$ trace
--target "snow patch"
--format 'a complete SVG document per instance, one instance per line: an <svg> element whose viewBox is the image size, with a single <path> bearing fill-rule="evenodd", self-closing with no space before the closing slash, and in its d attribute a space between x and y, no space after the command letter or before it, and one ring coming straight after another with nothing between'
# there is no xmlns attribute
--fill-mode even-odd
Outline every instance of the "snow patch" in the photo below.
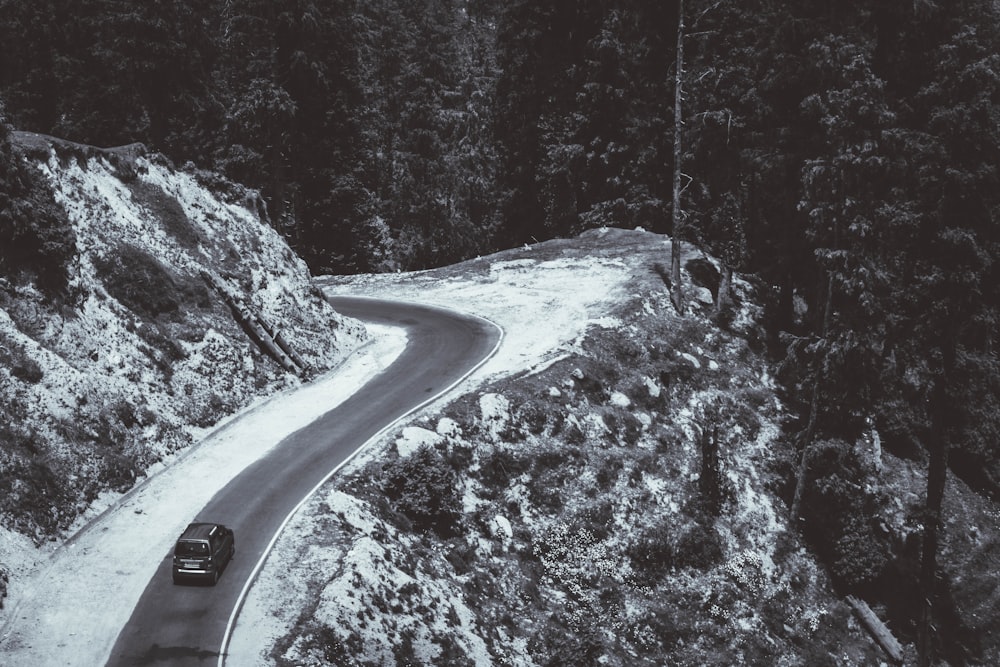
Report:
<svg viewBox="0 0 1000 667"><path fill-rule="evenodd" d="M624 394L618 391L613 391L610 396L609 399L610 404L622 408L628 408L631 404L631 400Z"/></svg>
<svg viewBox="0 0 1000 667"><path fill-rule="evenodd" d="M482 395L479 400L481 418L486 430L494 441L500 441L500 435L508 428L510 417L510 404L507 398L499 394L489 393Z"/></svg>
<svg viewBox="0 0 1000 667"><path fill-rule="evenodd" d="M420 449L425 446L433 446L442 441L442 435L424 428L413 426L406 426L402 431L401 437L398 438L395 443L397 451L400 457L407 458Z"/></svg>
<svg viewBox="0 0 1000 667"><path fill-rule="evenodd" d="M701 369L701 362L695 357L689 353L683 352L678 355L687 361L696 369Z"/></svg>

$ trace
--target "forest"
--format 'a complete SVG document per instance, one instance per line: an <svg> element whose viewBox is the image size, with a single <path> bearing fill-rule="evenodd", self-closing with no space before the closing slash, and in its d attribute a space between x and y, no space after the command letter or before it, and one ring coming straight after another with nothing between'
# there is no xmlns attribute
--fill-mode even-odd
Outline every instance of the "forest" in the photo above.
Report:
<svg viewBox="0 0 1000 667"><path fill-rule="evenodd" d="M102 146L142 142L179 165L191 163L262 190L271 222L319 275L423 269L598 227L643 227L696 245L765 288L767 343L795 419L785 428L797 454L782 492L807 537L850 592L873 587L885 563L859 546L879 541L869 517L873 497L851 491L854 462L845 445L876 429L886 449L927 466L928 477L916 576L925 603L948 596L934 563L948 471L993 502L1000 499L1000 367L997 360L1000 236L1000 6L993 0L753 0L737 3L706 0L328 0L162 0L149 4L116 0L0 0L0 88L6 136L9 126ZM0 274L36 273L56 292L67 253L59 217L21 168L4 158L0 171Z"/></svg>

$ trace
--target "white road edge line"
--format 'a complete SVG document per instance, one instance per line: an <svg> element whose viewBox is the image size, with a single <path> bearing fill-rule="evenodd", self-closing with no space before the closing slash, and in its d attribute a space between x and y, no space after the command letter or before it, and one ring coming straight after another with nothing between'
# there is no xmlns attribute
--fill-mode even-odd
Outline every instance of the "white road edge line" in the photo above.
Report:
<svg viewBox="0 0 1000 667"><path fill-rule="evenodd" d="M495 327L500 334L495 346L485 357L449 386L437 394L427 399L391 422L362 444L343 461L332 470L317 484L302 499L288 514L281 523L256 564L239 595L227 623L219 653L217 667L224 667L228 648L236 620L250 590L265 562L287 524L306 502L342 468L363 450L380 439L400 422L447 394L478 370L495 355L504 339L505 331L500 325L484 317L459 311L452 311L464 316L477 318ZM444 310L452 310L436 305L432 307Z"/></svg>

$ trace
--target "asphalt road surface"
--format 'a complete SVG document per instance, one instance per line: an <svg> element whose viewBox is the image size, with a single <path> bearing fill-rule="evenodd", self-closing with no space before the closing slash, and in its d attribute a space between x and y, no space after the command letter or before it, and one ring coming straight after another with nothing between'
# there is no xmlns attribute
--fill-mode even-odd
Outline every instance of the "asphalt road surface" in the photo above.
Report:
<svg viewBox="0 0 1000 667"><path fill-rule="evenodd" d="M397 360L349 399L308 426L287 437L265 457L248 467L223 489L192 519L222 523L235 530L236 554L216 585L173 585L171 577L171 553L165 554L155 576L148 584L130 618L116 640L108 664L114 667L215 665L222 663L219 658L229 619L265 550L291 511L318 484L368 440L390 423L453 386L489 356L499 342L500 330L488 322L439 309L411 304L350 297L331 297L331 302L339 313L371 323L406 327L409 344ZM100 613L99 601L95 601L95 613Z"/></svg>

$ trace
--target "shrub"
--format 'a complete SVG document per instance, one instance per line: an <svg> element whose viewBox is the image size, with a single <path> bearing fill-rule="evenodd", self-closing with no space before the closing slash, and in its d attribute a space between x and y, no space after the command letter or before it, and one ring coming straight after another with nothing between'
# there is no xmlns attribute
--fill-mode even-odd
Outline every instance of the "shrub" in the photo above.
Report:
<svg viewBox="0 0 1000 667"><path fill-rule="evenodd" d="M721 276L718 270L709 260L702 258L695 258L685 262L685 268L691 277L692 283L708 289L712 292L712 297L716 299L721 280Z"/></svg>
<svg viewBox="0 0 1000 667"><path fill-rule="evenodd" d="M7 568L2 564L0 564L0 610L4 609L4 600L7 596L7 587L9 583L9 574Z"/></svg>
<svg viewBox="0 0 1000 667"><path fill-rule="evenodd" d="M644 575L657 578L663 575L671 568L674 558L673 538L668 525L659 525L645 531L628 547L627 553L631 560L634 569Z"/></svg>
<svg viewBox="0 0 1000 667"><path fill-rule="evenodd" d="M622 446L635 446L638 442L643 430L643 423L630 411L619 408L607 408L602 415L602 419L609 430Z"/></svg>
<svg viewBox="0 0 1000 667"><path fill-rule="evenodd" d="M36 450L37 445L31 438L21 439L18 434L20 443L27 451L23 453L18 452L0 464L0 514L9 517L12 525L25 534L54 534L59 530L66 527L74 514L73 495L75 490L68 487L58 470L54 469L58 462L48 459Z"/></svg>
<svg viewBox="0 0 1000 667"><path fill-rule="evenodd" d="M573 373L574 386L579 390L593 403L603 403L606 397L606 388L617 385L621 375L608 364L604 364L594 359L582 358L578 360L580 365ZM619 359L612 353L606 352L608 359ZM600 350L587 350L592 354L601 354Z"/></svg>
<svg viewBox="0 0 1000 667"><path fill-rule="evenodd" d="M464 540L459 540L451 545L450 549L445 556L447 561L451 564L457 575L465 575L471 571L476 562L476 550L474 546L470 545Z"/></svg>
<svg viewBox="0 0 1000 667"><path fill-rule="evenodd" d="M566 420L560 432L563 439L568 445L581 445L586 442L586 435L575 421Z"/></svg>
<svg viewBox="0 0 1000 667"><path fill-rule="evenodd" d="M313 636L313 640L325 659L331 664L348 664L351 657L351 652L349 648L341 639L335 630L327 626L321 626Z"/></svg>
<svg viewBox="0 0 1000 667"><path fill-rule="evenodd" d="M714 527L696 523L679 536L674 552L674 566L681 568L693 568L701 570L707 570L721 562L723 553L720 537Z"/></svg>
<svg viewBox="0 0 1000 667"><path fill-rule="evenodd" d="M530 466L530 461L526 455L514 449L503 447L497 447L481 458L479 472L479 479L486 488L498 490L507 487L512 479L527 471Z"/></svg>
<svg viewBox="0 0 1000 667"><path fill-rule="evenodd" d="M156 258L146 251L131 245L123 244L118 247L116 254L95 260L95 265L107 291L124 306L136 312L152 317L177 310L180 304L180 297L177 285L171 272Z"/></svg>
<svg viewBox="0 0 1000 667"><path fill-rule="evenodd" d="M13 376L29 384L37 384L45 376L37 361L27 355L23 348L18 347L12 356L10 371Z"/></svg>
<svg viewBox="0 0 1000 667"><path fill-rule="evenodd" d="M563 490L568 473L557 469L548 469L533 474L527 485L529 499L539 509L555 513L559 512L564 507Z"/></svg>
<svg viewBox="0 0 1000 667"><path fill-rule="evenodd" d="M520 424L529 433L535 435L540 435L545 429L548 419L549 412L544 407L533 402L526 402L516 410L513 421Z"/></svg>
<svg viewBox="0 0 1000 667"><path fill-rule="evenodd" d="M410 520L415 528L423 530L433 530L444 538L455 534L461 506L461 499L456 488L457 481L456 476L443 457L432 447L425 445L408 457L397 460L387 465L383 474L382 490L399 511Z"/></svg>
<svg viewBox="0 0 1000 667"><path fill-rule="evenodd" d="M589 628L583 631L554 637L549 639L548 655L543 664L547 667L578 667L588 665L595 665L603 650L603 646L595 630Z"/></svg>
<svg viewBox="0 0 1000 667"><path fill-rule="evenodd" d="M840 536L834 544L834 553L833 574L851 590L861 590L876 581L881 575L889 561L888 549L874 534L869 524L857 516L851 516L846 519Z"/></svg>
<svg viewBox="0 0 1000 667"><path fill-rule="evenodd" d="M536 454L527 486L530 501L540 508L554 512L562 509L564 491L568 479L577 477L586 459L578 448L561 446L558 442L542 450Z"/></svg>
<svg viewBox="0 0 1000 667"><path fill-rule="evenodd" d="M863 585L877 577L887 562L888 547L874 535L870 527L871 519L885 501L881 495L864 493L857 480L864 480L866 473L851 444L838 440L828 440L815 443L809 457L809 473L802 501L802 516L804 520L804 535L813 545L819 555L830 567L837 582L850 588Z"/></svg>
<svg viewBox="0 0 1000 667"><path fill-rule="evenodd" d="M201 241L197 230L185 213L177 199L167 193L158 185L140 180L134 180L129 185L133 198L148 209L151 214L158 218L164 230L173 237L182 246L189 249L195 249Z"/></svg>
<svg viewBox="0 0 1000 667"><path fill-rule="evenodd" d="M604 540L608 538L614 525L614 512L615 508L613 502L609 499L605 498L592 505L582 512L579 518L579 523L598 540Z"/></svg>
<svg viewBox="0 0 1000 667"><path fill-rule="evenodd" d="M140 467L133 456L110 449L101 452L101 463L99 477L101 482L116 491L124 492L133 486L137 478Z"/></svg>
<svg viewBox="0 0 1000 667"><path fill-rule="evenodd" d="M34 276L39 287L45 293L51 295L65 289L69 276L69 265L76 253L76 235L65 210L55 199L53 190L36 169L18 156L8 140L9 129L0 106L0 275L15 278L23 272Z"/></svg>
<svg viewBox="0 0 1000 667"><path fill-rule="evenodd" d="M620 474L624 467L623 461L621 457L613 454L608 454L600 463L595 474L595 480L599 491L606 492L610 490L616 483Z"/></svg>
<svg viewBox="0 0 1000 667"><path fill-rule="evenodd" d="M210 427L219 421L220 418L231 411L231 407L225 399L216 392L212 392L209 396L207 401L198 407L191 417L195 426L202 428Z"/></svg>

